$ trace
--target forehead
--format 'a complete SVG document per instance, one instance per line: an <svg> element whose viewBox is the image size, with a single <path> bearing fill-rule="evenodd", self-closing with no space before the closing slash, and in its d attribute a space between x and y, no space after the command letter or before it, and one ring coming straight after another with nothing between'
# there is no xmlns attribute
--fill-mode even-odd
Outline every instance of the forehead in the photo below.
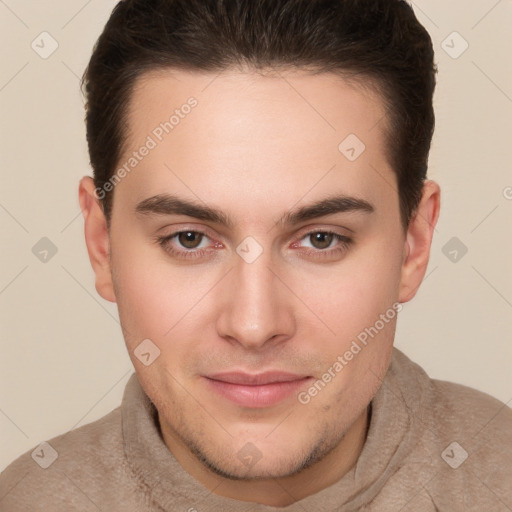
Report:
<svg viewBox="0 0 512 512"><path fill-rule="evenodd" d="M383 102L369 80L349 80L333 73L314 74L297 69L259 71L253 70L244 71L231 69L216 73L194 72L172 69L166 69L145 73L136 80L129 103L129 126L137 131L150 132L155 121L163 122L192 97L198 101L200 114L191 117L196 129L207 124L212 128L205 132L210 135L224 134L234 127L241 137L249 131L254 135L258 135L257 129L265 125L265 135L270 127L284 136L317 134L312 140L333 136L338 137L348 130L356 131L362 136L384 117Z"/></svg>
<svg viewBox="0 0 512 512"><path fill-rule="evenodd" d="M265 201L277 186L297 199L313 186L318 192L342 185L346 193L374 196L379 192L373 185L378 177L372 167L389 174L383 135L385 112L380 96L369 87L349 82L331 73L314 74L299 70L284 70L263 74L256 71L227 70L220 73L204 73L173 70L145 73L135 84L129 104L127 142L120 164L125 163L132 153L151 140L152 149L137 165L139 171L130 173L122 188L131 187L138 199L178 187L189 196L192 191L198 197L212 197L213 190L221 200L222 189L228 188L231 195L240 194Z"/></svg>

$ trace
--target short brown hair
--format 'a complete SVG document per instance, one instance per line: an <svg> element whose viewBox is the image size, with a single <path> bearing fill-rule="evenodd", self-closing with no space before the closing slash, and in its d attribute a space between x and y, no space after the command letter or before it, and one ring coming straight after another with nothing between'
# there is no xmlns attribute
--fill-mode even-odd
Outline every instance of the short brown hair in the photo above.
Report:
<svg viewBox="0 0 512 512"><path fill-rule="evenodd" d="M397 177L401 217L405 227L418 205L426 176L428 157L434 127L433 96L436 72L431 38L416 18L411 7L404 0L124 0L117 4L95 46L91 59L82 79L86 100L86 121L88 148L96 187L102 188L112 176L121 156L126 136L127 108L135 81L145 72L163 68L176 68L197 71L220 71L244 64L256 69L287 67L313 69L317 72L338 72L375 85L384 101L387 111L386 134L389 161ZM113 191L101 198L107 222L111 214Z"/></svg>

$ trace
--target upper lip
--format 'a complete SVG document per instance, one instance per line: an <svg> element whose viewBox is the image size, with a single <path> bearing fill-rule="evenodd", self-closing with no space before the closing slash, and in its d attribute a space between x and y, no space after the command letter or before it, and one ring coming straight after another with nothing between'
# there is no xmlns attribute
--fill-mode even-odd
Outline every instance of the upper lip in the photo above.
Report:
<svg viewBox="0 0 512 512"><path fill-rule="evenodd" d="M257 374L253 374L242 372L232 372L219 373L206 376L210 379L234 384L251 386L264 385L272 383L289 382L307 378L309 376L280 371L268 371Z"/></svg>

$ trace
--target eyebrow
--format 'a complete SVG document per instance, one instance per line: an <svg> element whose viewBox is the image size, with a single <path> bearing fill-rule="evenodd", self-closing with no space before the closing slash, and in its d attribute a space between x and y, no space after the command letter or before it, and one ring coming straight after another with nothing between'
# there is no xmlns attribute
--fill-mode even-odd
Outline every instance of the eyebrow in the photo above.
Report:
<svg viewBox="0 0 512 512"><path fill-rule="evenodd" d="M276 222L282 225L293 225L320 217L341 213L357 212L372 213L376 210L372 204L362 199L342 195L340 196L335 196L324 199L309 205L306 205L287 213Z"/></svg>
<svg viewBox="0 0 512 512"><path fill-rule="evenodd" d="M173 195L165 194L159 194L143 200L135 208L136 213L143 215L182 215L222 225L228 228L232 228L234 224L231 218L220 210L202 204L179 198ZM341 213L354 212L373 213L375 209L372 204L365 200L344 195L339 195L326 198L312 204L303 206L284 214L276 223L282 225L293 225L320 217Z"/></svg>
<svg viewBox="0 0 512 512"><path fill-rule="evenodd" d="M232 228L233 222L225 213L221 211L203 204L196 203L167 194L160 194L148 198L138 203L135 209L136 213L147 215L182 215L196 218L201 220L219 224Z"/></svg>

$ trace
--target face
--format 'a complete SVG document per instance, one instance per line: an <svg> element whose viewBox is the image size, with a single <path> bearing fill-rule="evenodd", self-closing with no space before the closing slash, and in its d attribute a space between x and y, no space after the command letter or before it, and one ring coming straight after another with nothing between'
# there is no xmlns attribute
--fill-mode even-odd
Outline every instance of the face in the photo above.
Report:
<svg viewBox="0 0 512 512"><path fill-rule="evenodd" d="M379 95L328 73L314 76L300 71L283 71L278 75L232 70L219 75L168 71L148 74L138 81L130 102L128 141L118 167L128 164L115 187L109 239L110 267L98 289L104 297L117 302L126 343L141 385L157 407L165 434L213 471L234 478L285 477L315 463L338 446L350 429L362 418L389 365L395 326L397 301L404 299L404 266L410 247L400 220L396 178L386 158L383 129L386 116ZM142 340L145 348L147 366L136 357Z"/></svg>

